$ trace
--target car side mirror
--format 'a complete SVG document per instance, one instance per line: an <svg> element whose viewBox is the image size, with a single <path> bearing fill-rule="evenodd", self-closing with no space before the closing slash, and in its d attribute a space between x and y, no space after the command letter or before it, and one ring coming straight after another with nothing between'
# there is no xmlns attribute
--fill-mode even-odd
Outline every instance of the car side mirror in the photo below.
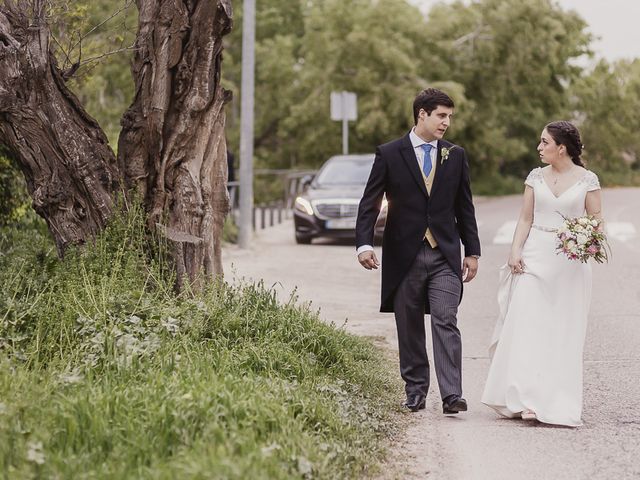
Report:
<svg viewBox="0 0 640 480"><path fill-rule="evenodd" d="M300 183L303 188L305 188L310 185L314 178L314 176L310 174L306 174L308 175L304 175L300 180Z"/></svg>

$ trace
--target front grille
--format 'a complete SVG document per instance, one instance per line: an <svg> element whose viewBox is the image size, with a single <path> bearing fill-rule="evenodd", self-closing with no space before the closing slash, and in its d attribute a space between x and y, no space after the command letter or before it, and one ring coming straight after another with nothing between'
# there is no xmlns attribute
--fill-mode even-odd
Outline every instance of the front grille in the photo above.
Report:
<svg viewBox="0 0 640 480"><path fill-rule="evenodd" d="M319 202L314 205L318 215L327 218L342 218L355 217L357 216L358 204L356 203L351 204L339 203L321 203Z"/></svg>

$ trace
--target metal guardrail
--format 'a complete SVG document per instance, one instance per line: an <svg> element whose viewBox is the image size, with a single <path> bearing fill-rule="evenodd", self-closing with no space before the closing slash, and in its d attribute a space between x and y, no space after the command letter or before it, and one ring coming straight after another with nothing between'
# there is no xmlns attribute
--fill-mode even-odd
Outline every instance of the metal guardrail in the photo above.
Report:
<svg viewBox="0 0 640 480"><path fill-rule="evenodd" d="M281 223L284 220L291 217L291 213L296 197L304 188L302 181L305 177L316 174L316 170L307 170L301 171L270 169L258 169L254 171L254 175L275 175L280 178L283 187L282 192L282 197L276 201L254 205L252 222L254 230L261 229ZM239 213L239 181L228 182L231 216L236 225Z"/></svg>

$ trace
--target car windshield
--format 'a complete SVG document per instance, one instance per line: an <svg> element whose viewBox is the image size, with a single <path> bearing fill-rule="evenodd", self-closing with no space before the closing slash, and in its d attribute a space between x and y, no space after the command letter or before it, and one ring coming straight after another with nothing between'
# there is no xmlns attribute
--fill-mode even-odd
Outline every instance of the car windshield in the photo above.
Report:
<svg viewBox="0 0 640 480"><path fill-rule="evenodd" d="M356 157L335 157L327 161L316 178L316 184L321 187L335 185L362 185L366 184L372 166L374 155L365 155Z"/></svg>

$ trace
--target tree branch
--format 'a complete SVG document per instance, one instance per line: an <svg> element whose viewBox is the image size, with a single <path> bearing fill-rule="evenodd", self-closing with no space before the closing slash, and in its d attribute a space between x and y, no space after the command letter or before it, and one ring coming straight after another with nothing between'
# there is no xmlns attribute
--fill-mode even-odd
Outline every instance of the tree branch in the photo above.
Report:
<svg viewBox="0 0 640 480"><path fill-rule="evenodd" d="M100 23L96 25L83 35L81 35L76 43L71 46L70 51L72 51L86 38L98 29L109 21L117 16L124 11L130 8L133 4L133 0L126 0L122 7L121 7Z"/></svg>
<svg viewBox="0 0 640 480"><path fill-rule="evenodd" d="M51 31L50 36L54 42L59 48L65 57L64 63L63 67L67 65L68 64L72 64L69 55L57 38Z"/></svg>
<svg viewBox="0 0 640 480"><path fill-rule="evenodd" d="M120 53L126 51L136 50L135 44L134 44L127 47L104 53L94 57L89 58L79 62L79 66L83 66L91 62L97 61L105 57Z"/></svg>

